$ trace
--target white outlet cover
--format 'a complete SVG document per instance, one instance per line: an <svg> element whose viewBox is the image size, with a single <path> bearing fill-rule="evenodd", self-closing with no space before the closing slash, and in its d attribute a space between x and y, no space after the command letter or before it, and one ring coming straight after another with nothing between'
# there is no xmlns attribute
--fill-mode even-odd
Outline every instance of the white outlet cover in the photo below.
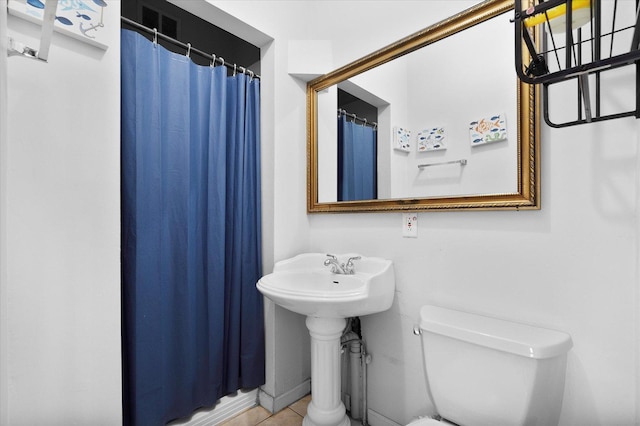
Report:
<svg viewBox="0 0 640 426"><path fill-rule="evenodd" d="M403 237L413 238L417 238L418 226L418 214L414 212L415 213L403 213L403 217L402 232Z"/></svg>

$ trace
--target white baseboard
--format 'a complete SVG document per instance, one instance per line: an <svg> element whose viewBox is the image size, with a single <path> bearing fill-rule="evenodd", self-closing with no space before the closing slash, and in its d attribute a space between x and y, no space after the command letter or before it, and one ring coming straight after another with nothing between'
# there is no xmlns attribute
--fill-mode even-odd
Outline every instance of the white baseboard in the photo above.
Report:
<svg viewBox="0 0 640 426"><path fill-rule="evenodd" d="M403 426L383 416L375 411L368 409L367 412L368 417L367 419L370 426Z"/></svg>
<svg viewBox="0 0 640 426"><path fill-rule="evenodd" d="M216 406L209 410L200 410L193 414L188 420L177 422L171 422L170 426L214 426L237 415L241 412L257 405L258 389L245 392L239 390L236 396L227 396L220 399Z"/></svg>
<svg viewBox="0 0 640 426"><path fill-rule="evenodd" d="M290 390L281 395L274 397L265 392L262 388L259 392L259 401L260 405L272 413L275 413L290 405L310 393L311 389L311 383L309 378L307 380Z"/></svg>

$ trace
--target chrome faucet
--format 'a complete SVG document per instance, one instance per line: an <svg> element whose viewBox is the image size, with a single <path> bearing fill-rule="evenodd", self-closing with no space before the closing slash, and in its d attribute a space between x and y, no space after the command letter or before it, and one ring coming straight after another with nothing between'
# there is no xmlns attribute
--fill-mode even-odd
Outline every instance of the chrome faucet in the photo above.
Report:
<svg viewBox="0 0 640 426"><path fill-rule="evenodd" d="M324 262L324 266L331 266L331 272L337 274L345 274L347 275L354 274L355 270L353 261L361 259L361 256L350 257L346 263L340 264L336 256L331 254L327 254L327 258Z"/></svg>

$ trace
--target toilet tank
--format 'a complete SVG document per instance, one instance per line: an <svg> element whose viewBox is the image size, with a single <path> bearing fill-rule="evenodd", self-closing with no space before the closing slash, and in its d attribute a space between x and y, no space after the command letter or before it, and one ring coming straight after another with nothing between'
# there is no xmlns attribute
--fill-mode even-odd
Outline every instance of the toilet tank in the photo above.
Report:
<svg viewBox="0 0 640 426"><path fill-rule="evenodd" d="M571 337L566 333L434 306L422 306L420 313L420 324L425 368L429 389L438 414L448 420L463 426L535 425L552 426L558 423L563 398L567 352L573 347Z"/></svg>

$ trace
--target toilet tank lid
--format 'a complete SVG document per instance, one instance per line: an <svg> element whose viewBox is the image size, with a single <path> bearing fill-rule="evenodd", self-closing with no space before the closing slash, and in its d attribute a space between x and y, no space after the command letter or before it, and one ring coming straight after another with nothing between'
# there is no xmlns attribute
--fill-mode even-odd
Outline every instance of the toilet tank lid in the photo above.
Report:
<svg viewBox="0 0 640 426"><path fill-rule="evenodd" d="M513 322L434 306L428 305L422 307L420 313L420 328L425 331L446 336L463 341L526 357L540 359L556 357L567 353L572 348L572 341L570 336L563 332Z"/></svg>

